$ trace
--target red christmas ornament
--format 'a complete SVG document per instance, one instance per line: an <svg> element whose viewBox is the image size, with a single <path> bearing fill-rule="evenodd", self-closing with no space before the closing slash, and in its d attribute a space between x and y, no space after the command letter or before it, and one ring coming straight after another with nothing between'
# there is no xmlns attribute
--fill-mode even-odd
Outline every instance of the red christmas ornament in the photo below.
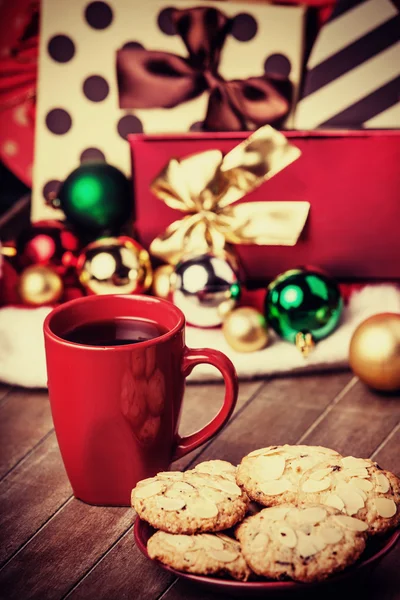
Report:
<svg viewBox="0 0 400 600"><path fill-rule="evenodd" d="M58 274L63 275L68 268L76 264L76 255L79 248L79 241L76 235L62 222L53 220L41 221L34 224L20 234L16 245L18 264L22 268L35 264L46 265L50 265Z"/></svg>

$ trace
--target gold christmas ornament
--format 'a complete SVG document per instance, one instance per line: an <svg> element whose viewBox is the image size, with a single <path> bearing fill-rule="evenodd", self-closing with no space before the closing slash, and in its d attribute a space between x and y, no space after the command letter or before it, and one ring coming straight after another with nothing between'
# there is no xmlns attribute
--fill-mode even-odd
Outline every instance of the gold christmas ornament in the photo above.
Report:
<svg viewBox="0 0 400 600"><path fill-rule="evenodd" d="M238 201L299 158L301 151L289 142L283 134L266 125L253 133L224 156L220 150L208 150L180 159L172 158L150 186L153 193L170 207L186 214L181 219L175 221L151 243L150 252L166 262L177 264L185 256L193 254L203 254L209 251L219 252L231 244L284 245L292 246L296 244L307 220L310 204L304 201L278 201L237 203Z"/></svg>
<svg viewBox="0 0 400 600"><path fill-rule="evenodd" d="M162 265L158 267L154 270L153 276L152 291L153 295L162 298L168 298L171 290L171 276L174 271L174 267L168 264L166 265Z"/></svg>
<svg viewBox="0 0 400 600"><path fill-rule="evenodd" d="M400 389L400 313L381 313L367 319L358 326L353 335L350 345L349 359L350 365L355 374L367 385L377 390L388 391L394 391Z"/></svg>
<svg viewBox="0 0 400 600"><path fill-rule="evenodd" d="M21 300L26 304L34 306L40 306L57 302L60 298L63 292L63 283L61 277L53 270L49 267L42 265L32 265L24 270L20 276L18 289Z"/></svg>
<svg viewBox="0 0 400 600"><path fill-rule="evenodd" d="M239 307L231 312L225 319L222 327L224 336L229 345L238 352L252 352L263 349L268 343L268 334L266 321L264 316L254 308L248 307Z"/></svg>
<svg viewBox="0 0 400 600"><path fill-rule="evenodd" d="M98 295L115 294L125 294L142 293L150 287L152 282L152 270L148 252L137 242L131 238L126 236L100 238L87 246L80 255L77 262L77 271L80 282L90 293Z"/></svg>

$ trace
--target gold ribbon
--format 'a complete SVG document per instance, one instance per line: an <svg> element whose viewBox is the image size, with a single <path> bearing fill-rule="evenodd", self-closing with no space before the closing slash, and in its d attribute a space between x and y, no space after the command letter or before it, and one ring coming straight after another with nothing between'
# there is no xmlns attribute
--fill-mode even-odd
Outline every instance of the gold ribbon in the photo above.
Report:
<svg viewBox="0 0 400 600"><path fill-rule="evenodd" d="M296 244L306 222L310 206L308 202L277 201L265 202L250 202L232 205L300 157L300 150L288 142L284 135L268 125L259 129L224 156L220 150L205 151L180 160L173 158L152 183L151 190L171 208L187 213L184 217L172 223L163 234L154 239L150 246L151 253L172 264L177 264L184 254L202 253L212 250L217 252L224 249L227 244L283 245L292 246Z"/></svg>

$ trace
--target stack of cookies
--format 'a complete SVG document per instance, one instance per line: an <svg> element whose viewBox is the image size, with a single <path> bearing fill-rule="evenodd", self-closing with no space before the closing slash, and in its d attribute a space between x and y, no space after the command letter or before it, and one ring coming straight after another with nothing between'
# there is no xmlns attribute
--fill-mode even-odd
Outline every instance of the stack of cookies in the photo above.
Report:
<svg viewBox="0 0 400 600"><path fill-rule="evenodd" d="M163 472L138 483L132 493L132 505L140 517L158 530L148 541L147 549L150 557L179 570L197 574L227 576L244 581L257 577L281 580L289 579L305 582L319 581L355 562L363 552L369 536L388 532L400 524L400 479L370 460L343 456L332 450L321 447L283 445L255 450L243 458L238 468L222 460L205 461L187 472Z"/></svg>

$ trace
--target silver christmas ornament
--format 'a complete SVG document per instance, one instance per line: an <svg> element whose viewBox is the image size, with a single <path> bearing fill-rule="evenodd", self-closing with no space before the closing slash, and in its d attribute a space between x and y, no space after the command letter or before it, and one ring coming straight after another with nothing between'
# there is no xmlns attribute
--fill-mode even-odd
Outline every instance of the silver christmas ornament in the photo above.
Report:
<svg viewBox="0 0 400 600"><path fill-rule="evenodd" d="M171 278L172 296L173 303L182 310L188 323L200 327L212 327L220 325L223 321L225 316L235 307L239 299L241 290L237 275L228 257L217 256L211 253L207 253L189 258L178 263Z"/></svg>

